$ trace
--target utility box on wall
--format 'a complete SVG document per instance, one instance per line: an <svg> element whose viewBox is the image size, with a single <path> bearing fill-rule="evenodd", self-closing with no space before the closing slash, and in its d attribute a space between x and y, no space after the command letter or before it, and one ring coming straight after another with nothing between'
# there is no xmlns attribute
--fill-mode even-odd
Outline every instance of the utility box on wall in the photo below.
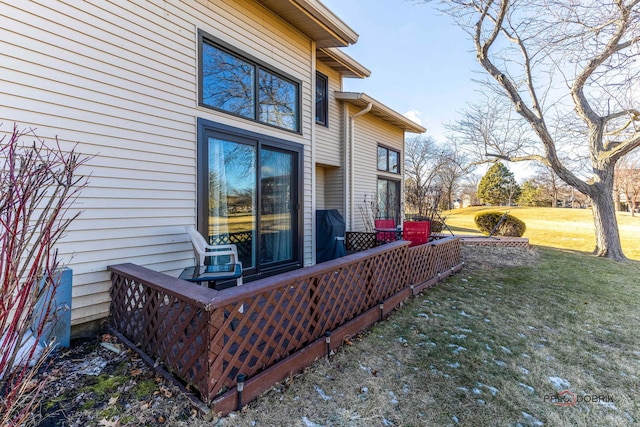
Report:
<svg viewBox="0 0 640 427"><path fill-rule="evenodd" d="M55 280L58 284L54 294L51 298L51 305L47 322L44 326L43 333L40 340L41 345L46 346L53 339L55 339L54 347L70 347L71 319L72 287L72 271L69 267L58 270L55 274ZM50 299L45 295L41 298L36 307L36 312L40 313L34 320L33 329L37 330L44 319L46 311L45 302ZM49 293L53 292L53 289L49 289Z"/></svg>

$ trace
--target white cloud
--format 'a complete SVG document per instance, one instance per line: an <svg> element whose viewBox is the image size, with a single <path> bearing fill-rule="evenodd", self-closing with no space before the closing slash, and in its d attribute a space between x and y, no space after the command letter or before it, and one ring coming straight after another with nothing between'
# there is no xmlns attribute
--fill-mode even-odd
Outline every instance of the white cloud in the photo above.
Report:
<svg viewBox="0 0 640 427"><path fill-rule="evenodd" d="M422 113L418 111L414 110L411 110L404 114L405 117L422 126L423 125L421 117Z"/></svg>

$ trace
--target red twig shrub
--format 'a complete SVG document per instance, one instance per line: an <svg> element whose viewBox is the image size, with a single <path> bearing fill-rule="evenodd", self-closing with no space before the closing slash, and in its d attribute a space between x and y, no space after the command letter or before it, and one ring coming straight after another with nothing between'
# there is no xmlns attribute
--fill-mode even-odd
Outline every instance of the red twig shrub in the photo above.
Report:
<svg viewBox="0 0 640 427"><path fill-rule="evenodd" d="M79 213L70 212L71 205L87 182L87 176L77 176L78 168L89 159L76 153L75 148L65 152L56 137L55 144L48 145L31 130L20 131L15 124L12 133L0 138L0 214L0 426L23 425L39 401L39 393L44 386L44 382L36 383L34 377L52 347L50 342L42 346L39 342L45 339L44 330L53 319L51 300L59 283L55 272L61 267L55 246L71 222ZM35 138L31 144L23 144L19 141L26 136Z"/></svg>

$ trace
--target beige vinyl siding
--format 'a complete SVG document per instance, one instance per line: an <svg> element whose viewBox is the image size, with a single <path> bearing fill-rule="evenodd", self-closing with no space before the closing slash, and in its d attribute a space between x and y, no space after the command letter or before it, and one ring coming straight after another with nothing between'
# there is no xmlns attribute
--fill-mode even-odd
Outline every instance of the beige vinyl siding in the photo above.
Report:
<svg viewBox="0 0 640 427"><path fill-rule="evenodd" d="M353 214L354 226L354 231L365 231L365 226L362 211L365 206L365 195L367 202L377 202L377 176L401 180L403 175L377 171L377 146L381 144L398 150L403 159L404 131L381 120L369 113L359 117L355 121L355 143L354 148L355 158L353 195L354 199L354 210ZM351 107L350 115L354 114L358 110Z"/></svg>
<svg viewBox="0 0 640 427"><path fill-rule="evenodd" d="M325 205L325 168L317 166L316 169L316 209L320 210L328 208Z"/></svg>
<svg viewBox="0 0 640 427"><path fill-rule="evenodd" d="M321 62L317 62L317 70L328 77L328 127L316 124L316 161L321 164L342 167L343 149L343 126L341 114L341 103L336 100L334 92L341 90L341 75Z"/></svg>
<svg viewBox="0 0 640 427"><path fill-rule="evenodd" d="M92 157L81 171L91 177L73 209L83 212L71 225L60 247L61 258L73 269L72 325L108 316L110 283L106 265L130 262L174 275L192 262L193 254L184 227L196 221L196 121L199 117L303 144L305 263L311 264L311 153L309 140L311 132L311 41L267 10L249 0L204 2L170 0L161 2L149 1L105 2L100 0L55 2L47 1L10 2L0 0L0 38L3 42L3 59L0 64L0 131L7 134L15 121L23 128L34 127L38 136L50 141L57 135L65 148L78 142L78 151ZM197 29L203 30L302 82L301 135L276 129L197 106Z"/></svg>

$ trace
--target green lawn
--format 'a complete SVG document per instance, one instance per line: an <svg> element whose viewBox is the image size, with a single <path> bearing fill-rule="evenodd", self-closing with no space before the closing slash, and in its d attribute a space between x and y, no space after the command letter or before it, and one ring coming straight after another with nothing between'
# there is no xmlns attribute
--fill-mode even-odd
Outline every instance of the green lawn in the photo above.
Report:
<svg viewBox="0 0 640 427"><path fill-rule="evenodd" d="M506 211L525 222L527 229L523 237L529 238L530 243L534 245L574 250L589 253L594 249L595 245L594 227L591 209L575 209L520 207L486 207L482 206L453 210L445 212L447 225L457 234L480 234L474 223L474 216L480 212L493 210ZM632 217L627 213L618 213L618 221L623 249L628 258L640 261L640 216Z"/></svg>

